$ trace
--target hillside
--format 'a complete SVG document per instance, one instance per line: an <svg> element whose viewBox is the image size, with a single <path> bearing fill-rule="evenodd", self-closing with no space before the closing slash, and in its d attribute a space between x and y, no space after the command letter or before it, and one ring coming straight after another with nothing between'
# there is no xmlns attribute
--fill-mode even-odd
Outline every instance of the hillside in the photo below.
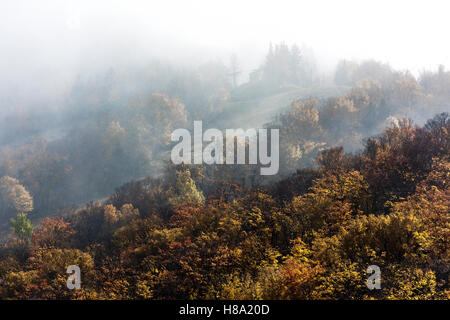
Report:
<svg viewBox="0 0 450 320"><path fill-rule="evenodd" d="M83 209L65 212L63 218L46 218L34 231L29 243L22 237L2 245L0 270L1 280L0 297L26 299L373 299L448 299L450 202L449 176L450 120L448 114L442 114L427 122L425 129L405 120L370 140L361 154L344 154L341 147L322 151L317 158L319 168L301 170L285 179L262 188L244 189L231 181L217 179L228 175L224 166L212 178L204 166L170 166L161 178L149 178L127 184L117 190L104 205L90 205ZM65 290L65 265L79 265L84 279L81 290ZM364 278L367 265L379 265L383 274L381 290L367 291Z"/></svg>

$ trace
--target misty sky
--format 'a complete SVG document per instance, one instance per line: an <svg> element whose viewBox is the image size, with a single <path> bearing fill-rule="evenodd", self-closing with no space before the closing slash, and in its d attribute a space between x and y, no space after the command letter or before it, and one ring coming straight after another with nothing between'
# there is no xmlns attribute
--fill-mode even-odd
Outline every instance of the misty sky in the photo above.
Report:
<svg viewBox="0 0 450 320"><path fill-rule="evenodd" d="M0 86L16 84L23 81L33 83L51 82L48 91L65 83L59 79L68 79L77 73L133 63L145 62L150 58L159 58L188 63L219 59L228 65L230 53L236 53L244 71L249 71L261 63L270 42L276 43L280 42L304 44L312 48L323 66L332 67L339 58L356 59L372 58L384 62L388 62L396 69L409 69L416 73L424 68L435 69L439 63L450 67L450 43L447 36L450 25L446 1L323 1L253 1L233 0L221 1L205 0L199 1L89 0L70 1L66 0L0 0ZM49 74L49 79L42 79L41 74Z"/></svg>

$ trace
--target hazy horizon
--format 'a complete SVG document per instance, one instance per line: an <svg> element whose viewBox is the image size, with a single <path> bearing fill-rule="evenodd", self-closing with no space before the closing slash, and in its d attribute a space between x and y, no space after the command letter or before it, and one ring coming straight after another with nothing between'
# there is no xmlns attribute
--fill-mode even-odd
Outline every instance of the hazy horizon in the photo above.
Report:
<svg viewBox="0 0 450 320"><path fill-rule="evenodd" d="M443 39L443 32L450 27L442 1L397 1L393 3L384 0L370 5L361 1L317 1L313 2L279 1L275 5L268 1L229 1L225 2L209 1L167 1L158 3L142 1L56 1L52 0L34 1L19 0L0 4L0 39L2 46L0 65L2 81L10 83L34 73L47 72L53 77L71 77L86 71L144 63L150 59L161 59L173 62L193 64L213 60L219 60L228 65L230 55L236 53L244 72L249 72L261 63L270 42L305 45L313 50L322 69L332 69L340 58L359 60L371 59L390 64L394 69L404 70L408 69L417 75L422 69L435 69L439 64L450 66L450 44Z"/></svg>

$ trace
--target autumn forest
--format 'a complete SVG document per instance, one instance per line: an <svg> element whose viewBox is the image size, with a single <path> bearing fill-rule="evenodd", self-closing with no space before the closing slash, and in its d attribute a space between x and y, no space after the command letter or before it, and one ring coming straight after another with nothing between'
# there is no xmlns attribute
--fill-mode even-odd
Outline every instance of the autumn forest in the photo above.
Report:
<svg viewBox="0 0 450 320"><path fill-rule="evenodd" d="M396 67L377 59L341 59L327 70L309 46L280 41L266 42L263 55L228 55L226 59L212 58L200 63L176 63L167 59L150 57L143 62L115 65L88 71L77 69L73 83L52 82L47 91L32 99L29 89L0 83L0 300L23 299L125 300L129 299L268 300L385 300L450 300L450 71L442 64L416 72ZM279 131L279 169L276 175L260 175L261 164L174 164L170 156L175 143L170 135L178 128L193 129L193 122L203 120L203 128L260 128ZM79 268L82 284L75 289L68 287L68 266ZM373 289L368 283L368 266L375 266L381 271L381 285ZM68 89L58 96L53 92L64 84ZM235 141L249 151L249 141ZM45 77L31 81L44 85Z"/></svg>

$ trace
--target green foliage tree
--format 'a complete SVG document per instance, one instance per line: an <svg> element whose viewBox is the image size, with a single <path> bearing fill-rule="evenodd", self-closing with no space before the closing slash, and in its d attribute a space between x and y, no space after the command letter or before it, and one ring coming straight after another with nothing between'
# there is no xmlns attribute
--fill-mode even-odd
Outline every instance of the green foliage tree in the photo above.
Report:
<svg viewBox="0 0 450 320"><path fill-rule="evenodd" d="M11 229L19 238L23 240L30 241L33 233L33 226L31 222L27 217L25 213L19 213L16 219L11 219L12 228Z"/></svg>
<svg viewBox="0 0 450 320"><path fill-rule="evenodd" d="M191 172L187 169L183 171L176 171L176 181L174 187L169 191L168 200L170 204L174 206L183 203L203 203L205 199L203 193L199 190L198 190L194 180L191 177Z"/></svg>

